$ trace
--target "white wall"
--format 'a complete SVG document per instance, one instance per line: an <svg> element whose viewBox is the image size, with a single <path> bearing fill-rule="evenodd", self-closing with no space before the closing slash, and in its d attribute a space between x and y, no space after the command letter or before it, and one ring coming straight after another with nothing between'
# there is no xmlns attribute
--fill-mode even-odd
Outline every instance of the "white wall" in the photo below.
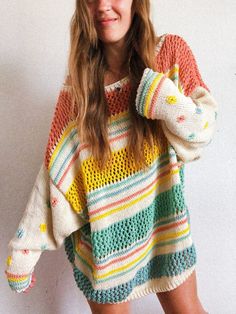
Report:
<svg viewBox="0 0 236 314"><path fill-rule="evenodd" d="M17 308L17 313L52 314L86 314L90 312L85 298L75 284L72 273L63 248L57 251L43 253L36 268L37 284L28 294L16 294L10 290L3 271L7 250L7 244L15 232L27 201L42 160L56 99L65 74L69 40L69 23L74 7L74 1L56 0L42 0L38 2L27 0L0 1L0 114L1 120L0 181L1 197L0 220L1 224L0 241L1 262L0 269L0 313L14 314ZM235 210L236 198L236 173L235 169L236 155L235 119L236 113L235 93L236 87L236 39L235 35L236 19L236 2L232 0L219 1L167 0L153 0L152 17L158 34L173 33L183 36L192 48L204 80L217 100L220 107L217 133L212 143L207 147L203 158L186 166L186 197L191 217L192 234L197 250L198 263L197 268L199 294L203 304L210 314L236 314L236 308L236 252L235 248L236 234L235 230L236 222ZM155 294L133 301L133 314L150 314L163 313Z"/></svg>

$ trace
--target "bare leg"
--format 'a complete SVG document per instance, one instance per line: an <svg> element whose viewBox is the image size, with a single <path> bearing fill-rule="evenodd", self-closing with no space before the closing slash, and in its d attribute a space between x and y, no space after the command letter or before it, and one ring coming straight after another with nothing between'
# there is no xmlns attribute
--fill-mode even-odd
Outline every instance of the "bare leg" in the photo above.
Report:
<svg viewBox="0 0 236 314"><path fill-rule="evenodd" d="M91 301L87 299L87 300L92 312L92 314L130 314L130 302L125 302L118 304L108 304L110 303L105 304L101 304L94 302Z"/></svg>
<svg viewBox="0 0 236 314"><path fill-rule="evenodd" d="M160 302L165 314L208 314L202 306L197 294L197 288L196 271L194 271L181 285L174 289L170 291L162 292L156 294Z"/></svg>

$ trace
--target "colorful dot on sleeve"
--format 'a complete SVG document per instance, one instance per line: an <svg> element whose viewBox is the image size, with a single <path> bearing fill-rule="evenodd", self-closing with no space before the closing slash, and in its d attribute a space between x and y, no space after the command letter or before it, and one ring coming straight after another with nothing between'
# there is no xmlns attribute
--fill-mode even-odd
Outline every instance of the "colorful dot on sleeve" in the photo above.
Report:
<svg viewBox="0 0 236 314"><path fill-rule="evenodd" d="M12 257L10 256L8 256L6 262L7 266L10 266L12 263Z"/></svg>
<svg viewBox="0 0 236 314"><path fill-rule="evenodd" d="M51 203L52 201L52 206L55 207L57 205L58 201L59 200L55 197L53 197Z"/></svg>
<svg viewBox="0 0 236 314"><path fill-rule="evenodd" d="M46 250L47 246L48 245L45 244L41 245L41 250L43 250L41 251Z"/></svg>
<svg viewBox="0 0 236 314"><path fill-rule="evenodd" d="M167 96L166 99L166 103L167 103L171 105L178 103L177 102L177 97L175 96Z"/></svg>
<svg viewBox="0 0 236 314"><path fill-rule="evenodd" d="M192 133L188 136L188 140L192 140L195 136L195 135L196 134Z"/></svg>
<svg viewBox="0 0 236 314"><path fill-rule="evenodd" d="M184 115L180 115L182 116L177 117L177 122L180 123L184 121L185 120L185 116Z"/></svg>
<svg viewBox="0 0 236 314"><path fill-rule="evenodd" d="M204 126L204 129L208 128L209 124L208 121L207 121Z"/></svg>
<svg viewBox="0 0 236 314"><path fill-rule="evenodd" d="M19 228L16 233L16 234L18 238L22 238L24 234L24 232L23 228Z"/></svg>
<svg viewBox="0 0 236 314"><path fill-rule="evenodd" d="M202 113L202 109L198 107L197 107L195 111L197 114L201 114Z"/></svg>
<svg viewBox="0 0 236 314"><path fill-rule="evenodd" d="M46 232L47 226L44 222L43 224L40 224L40 231L42 232Z"/></svg>
<svg viewBox="0 0 236 314"><path fill-rule="evenodd" d="M29 249L24 249L20 252L23 252L21 253L25 255L29 254Z"/></svg>

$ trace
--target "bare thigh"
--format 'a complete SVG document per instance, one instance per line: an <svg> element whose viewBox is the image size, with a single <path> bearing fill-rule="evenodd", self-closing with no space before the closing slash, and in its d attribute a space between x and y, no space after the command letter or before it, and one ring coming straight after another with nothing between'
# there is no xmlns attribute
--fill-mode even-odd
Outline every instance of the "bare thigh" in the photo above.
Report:
<svg viewBox="0 0 236 314"><path fill-rule="evenodd" d="M157 296L165 313L166 314L208 314L203 308L197 294L197 286L196 271L194 271L181 285L174 289L169 291L157 293Z"/></svg>
<svg viewBox="0 0 236 314"><path fill-rule="evenodd" d="M130 306L130 302L125 302L117 304L112 304L106 303L108 304L102 304L91 301L87 299L87 300L92 312L92 314L129 314L131 313Z"/></svg>

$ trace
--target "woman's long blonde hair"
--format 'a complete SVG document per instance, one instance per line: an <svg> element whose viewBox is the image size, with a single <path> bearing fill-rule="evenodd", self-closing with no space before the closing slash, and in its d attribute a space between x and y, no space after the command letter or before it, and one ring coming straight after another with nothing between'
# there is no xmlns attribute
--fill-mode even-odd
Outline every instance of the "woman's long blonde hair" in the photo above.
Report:
<svg viewBox="0 0 236 314"><path fill-rule="evenodd" d="M87 7L86 0L76 0L76 8L71 20L70 27L70 49L68 63L68 69L67 84L69 84L72 98L72 106L71 110L72 118L76 119L76 123L80 140L87 143L91 149L91 152L99 167L103 168L111 158L111 151L108 138L107 121L108 123L108 107L106 101L104 87L104 76L107 66L104 56L102 43L98 38L94 24ZM148 144L153 147L153 137L157 130L157 121L144 118L136 112L135 105L135 101L136 91L144 69L148 67L155 70L155 49L157 42L153 26L149 18L150 10L150 0L133 0L132 7L134 14L131 26L126 36L127 48L128 53L127 60L127 64L131 85L131 102L129 107L131 118L131 127L129 135L127 149L130 156L133 156L136 166L146 167L146 164L143 152L144 139L146 139Z"/></svg>

